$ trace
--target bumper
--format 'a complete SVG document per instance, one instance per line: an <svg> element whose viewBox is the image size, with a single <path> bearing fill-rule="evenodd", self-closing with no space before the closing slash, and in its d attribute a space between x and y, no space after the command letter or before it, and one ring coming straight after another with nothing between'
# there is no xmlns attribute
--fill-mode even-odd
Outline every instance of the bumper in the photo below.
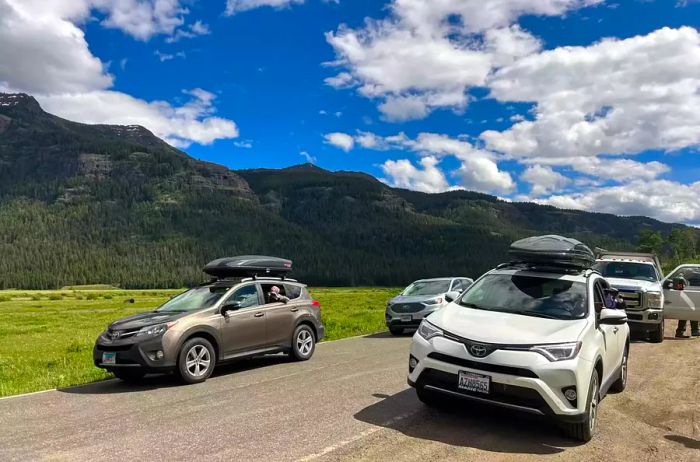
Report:
<svg viewBox="0 0 700 462"><path fill-rule="evenodd" d="M635 311L627 310L628 324L633 331L652 331L656 329L659 324L664 320L663 309L648 309L641 311Z"/></svg>
<svg viewBox="0 0 700 462"><path fill-rule="evenodd" d="M155 359L154 353L158 351L165 351L163 345L163 337L141 342L104 342L100 337L93 348L93 361L95 366L110 371L115 369L130 368L137 368L149 372L165 372L173 370L176 366L176 362L166 356L160 360ZM116 353L115 364L104 364L103 359L103 353Z"/></svg>
<svg viewBox="0 0 700 462"><path fill-rule="evenodd" d="M316 326L317 342L322 340L325 336L325 326L319 322Z"/></svg>
<svg viewBox="0 0 700 462"><path fill-rule="evenodd" d="M417 312L409 313L398 313L394 312L390 309L387 309L385 313L385 322L387 327L399 327L414 328L419 326L423 319L427 317L438 309L440 307L434 308L431 307Z"/></svg>
<svg viewBox="0 0 700 462"><path fill-rule="evenodd" d="M551 362L536 352L508 351L498 350L483 359L470 356L463 344L440 337L426 341L421 337L415 334L410 354L418 360L416 367L409 373L408 382L411 386L423 388L449 396L499 406L533 414L551 416L561 421L576 422L585 419L585 403L593 367L592 363L580 357L569 361ZM462 390L458 386L460 370L490 377L489 393ZM578 399L571 402L564 397L564 389L576 387Z"/></svg>

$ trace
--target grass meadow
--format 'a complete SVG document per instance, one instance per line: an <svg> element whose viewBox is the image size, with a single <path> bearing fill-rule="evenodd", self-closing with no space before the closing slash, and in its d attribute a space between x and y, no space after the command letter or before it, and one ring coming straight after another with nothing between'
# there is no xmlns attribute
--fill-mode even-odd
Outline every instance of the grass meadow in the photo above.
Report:
<svg viewBox="0 0 700 462"><path fill-rule="evenodd" d="M92 365L92 348L95 340L111 321L129 315L153 309L181 290L124 290L110 289L106 286L70 287L55 291L0 291L0 397L86 383L111 378L110 374ZM387 300L398 293L399 289L371 288L311 288L312 295L321 303L323 321L327 330L327 341L384 331L384 308Z"/></svg>

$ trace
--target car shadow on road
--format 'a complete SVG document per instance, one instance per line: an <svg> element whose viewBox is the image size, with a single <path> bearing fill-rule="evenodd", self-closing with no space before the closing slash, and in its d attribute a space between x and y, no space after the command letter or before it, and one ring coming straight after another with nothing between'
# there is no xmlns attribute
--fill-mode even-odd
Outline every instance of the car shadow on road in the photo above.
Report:
<svg viewBox="0 0 700 462"><path fill-rule="evenodd" d="M410 329L406 329L402 334L396 335L392 334L387 331L366 335L362 338L375 339L387 339L407 337L412 337L417 329L412 328Z"/></svg>
<svg viewBox="0 0 700 462"><path fill-rule="evenodd" d="M679 435L667 435L664 437L668 440L684 445L686 448L700 450L700 440Z"/></svg>
<svg viewBox="0 0 700 462"><path fill-rule="evenodd" d="M70 394L83 394L87 395L102 394L136 393L150 390L186 386L175 374L152 374L134 382L127 383L118 379L114 379L66 388L57 391ZM229 363L218 365L209 380L219 377L290 362L288 355L279 354L249 359L242 359Z"/></svg>
<svg viewBox="0 0 700 462"><path fill-rule="evenodd" d="M400 432L408 437L437 442L460 447L468 447L498 453L514 453L544 455L562 453L566 448L580 445L576 442L565 438L558 427L547 419L493 407L446 399L439 408L429 408L418 401L413 389L408 389L391 396L374 394L374 396L385 399L362 410L353 416L358 420ZM410 418L398 419L394 416L410 415Z"/></svg>

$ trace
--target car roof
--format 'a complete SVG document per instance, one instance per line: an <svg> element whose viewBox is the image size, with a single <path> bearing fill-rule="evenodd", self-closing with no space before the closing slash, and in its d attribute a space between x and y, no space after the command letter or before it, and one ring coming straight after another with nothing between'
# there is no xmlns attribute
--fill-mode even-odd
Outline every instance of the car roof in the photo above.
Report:
<svg viewBox="0 0 700 462"><path fill-rule="evenodd" d="M610 258L606 257L606 258L597 259L596 262L608 262L635 263L656 266L654 262L645 260L641 260L633 258Z"/></svg>
<svg viewBox="0 0 700 462"><path fill-rule="evenodd" d="M472 280L471 278L465 277L443 277L439 278L435 278L421 279L414 281L414 283L421 282L430 282L447 281L451 281L457 279L465 279Z"/></svg>
<svg viewBox="0 0 700 462"><path fill-rule="evenodd" d="M233 287L245 283L254 282L265 283L269 283L290 284L305 287L307 286L294 279L286 279L271 277L260 277L258 278L233 278L221 279L202 284L201 286L222 287Z"/></svg>
<svg viewBox="0 0 700 462"><path fill-rule="evenodd" d="M586 282L592 274L599 275L598 271L589 270L579 273L569 273L559 272L561 273L542 271L535 271L519 268L514 268L497 269L491 270L486 274L503 275L514 275L536 277L548 279L558 279L576 282Z"/></svg>

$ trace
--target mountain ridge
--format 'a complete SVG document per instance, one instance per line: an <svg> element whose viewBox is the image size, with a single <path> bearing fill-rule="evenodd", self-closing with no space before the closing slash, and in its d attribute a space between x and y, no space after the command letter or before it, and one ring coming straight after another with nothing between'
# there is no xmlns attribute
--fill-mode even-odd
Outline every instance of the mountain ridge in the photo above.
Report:
<svg viewBox="0 0 700 462"><path fill-rule="evenodd" d="M0 94L0 255L0 288L53 288L76 284L111 283L127 287L177 287L197 283L204 277L200 269L207 261L229 254L271 254L295 259L295 277L314 285L402 285L421 277L461 274L475 277L507 258L507 246L512 240L533 234L560 233L579 238L590 245L633 249L641 229L668 233L678 226L643 217L626 217L560 209L531 203L512 203L481 193L460 191L432 194L393 188L366 173L345 171L331 172L309 163L281 169L232 170L228 167L196 159L162 141L144 127L79 124L45 113L32 96Z"/></svg>

